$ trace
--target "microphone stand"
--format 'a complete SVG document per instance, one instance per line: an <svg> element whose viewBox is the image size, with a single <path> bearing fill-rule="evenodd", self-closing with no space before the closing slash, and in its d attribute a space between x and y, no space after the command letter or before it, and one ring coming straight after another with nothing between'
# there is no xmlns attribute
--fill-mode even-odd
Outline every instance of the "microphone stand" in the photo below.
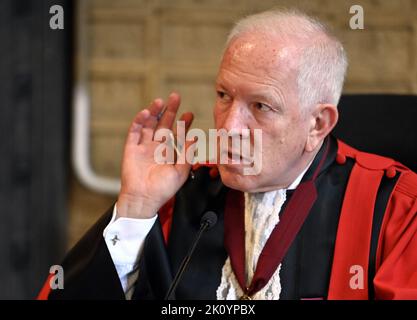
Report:
<svg viewBox="0 0 417 320"><path fill-rule="evenodd" d="M217 216L214 212L210 211L204 214L201 220L200 228L198 233L192 245L184 259L181 264L166 295L164 300L172 300L172 296L187 266L196 247L202 235L205 231L209 229L216 224L217 220Z"/></svg>

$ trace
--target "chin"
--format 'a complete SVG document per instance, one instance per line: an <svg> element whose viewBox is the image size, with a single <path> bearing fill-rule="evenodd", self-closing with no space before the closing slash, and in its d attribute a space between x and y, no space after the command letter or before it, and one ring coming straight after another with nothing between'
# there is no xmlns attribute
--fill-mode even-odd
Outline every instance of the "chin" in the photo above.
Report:
<svg viewBox="0 0 417 320"><path fill-rule="evenodd" d="M259 175L255 176L256 175L244 175L243 170L241 166L225 165L218 165L219 171L223 184L230 188L244 192L254 192L258 188L259 180Z"/></svg>

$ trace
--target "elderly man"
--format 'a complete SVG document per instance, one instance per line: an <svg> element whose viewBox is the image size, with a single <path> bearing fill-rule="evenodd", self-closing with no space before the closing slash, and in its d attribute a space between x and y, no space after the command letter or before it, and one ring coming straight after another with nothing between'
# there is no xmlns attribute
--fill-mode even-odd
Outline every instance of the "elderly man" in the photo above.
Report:
<svg viewBox="0 0 417 320"><path fill-rule="evenodd" d="M153 137L157 129L173 127L180 100L179 94L171 93L166 104L160 99L155 99L148 108L138 113L129 130L122 163L122 185L117 203L85 236L68 255L63 264L65 272L65 289L52 291L48 298L107 298L164 299L199 228L201 216L208 211L215 211L219 221L203 235L171 297L178 299L372 299L417 298L417 175L393 160L358 151L329 135L338 120L337 104L342 91L347 62L343 46L321 23L301 13L282 11L269 11L248 17L238 22L230 34L216 81L217 98L214 110L215 128L228 130L230 137L244 138L242 132L248 128L252 145L254 129L262 129L262 158L260 174L243 175L244 163L232 163L233 156L242 157L235 148L228 152L228 161L214 166L192 166L186 162L155 164L154 153L159 144ZM192 113L186 113L181 117L188 129L192 121ZM194 146L188 141L182 153ZM42 296L47 297L49 293L44 290Z"/></svg>

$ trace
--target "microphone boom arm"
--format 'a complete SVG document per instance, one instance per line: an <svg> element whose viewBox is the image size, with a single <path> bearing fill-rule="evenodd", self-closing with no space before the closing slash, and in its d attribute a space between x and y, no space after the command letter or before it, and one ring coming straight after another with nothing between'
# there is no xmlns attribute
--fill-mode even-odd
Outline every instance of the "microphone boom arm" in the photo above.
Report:
<svg viewBox="0 0 417 320"><path fill-rule="evenodd" d="M194 240L192 245L187 254L183 260L178 270L168 291L165 297L165 300L172 300L172 296L186 268L203 233L215 225L217 221L217 215L211 211L207 211L201 219L200 228L198 233Z"/></svg>

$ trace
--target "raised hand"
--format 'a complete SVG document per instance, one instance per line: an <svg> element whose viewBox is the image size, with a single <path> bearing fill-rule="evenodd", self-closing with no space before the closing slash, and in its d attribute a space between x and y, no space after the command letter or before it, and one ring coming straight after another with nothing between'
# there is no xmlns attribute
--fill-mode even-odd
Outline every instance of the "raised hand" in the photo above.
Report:
<svg viewBox="0 0 417 320"><path fill-rule="evenodd" d="M164 113L158 122L158 116L164 108L164 103L162 99L155 99L148 108L138 113L130 126L123 153L121 177L121 188L117 203L117 217L144 218L149 218L155 215L161 206L176 193L186 180L192 166L186 161L179 161L173 164L158 164L154 158L155 150L161 142L152 140L156 130L161 128L172 129L180 103L180 96L175 93L171 93L168 99ZM184 113L179 119L185 122L186 132L193 121L193 113ZM193 142L186 142L180 157L184 156L188 148L194 148Z"/></svg>

